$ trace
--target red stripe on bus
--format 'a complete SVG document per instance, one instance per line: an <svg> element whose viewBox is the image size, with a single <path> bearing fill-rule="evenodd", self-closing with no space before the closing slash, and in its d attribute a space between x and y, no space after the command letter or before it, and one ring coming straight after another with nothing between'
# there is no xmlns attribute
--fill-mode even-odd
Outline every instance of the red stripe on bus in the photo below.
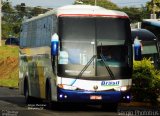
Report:
<svg viewBox="0 0 160 116"><path fill-rule="evenodd" d="M93 16L98 17L108 17L121 18L130 18L128 16L114 15L110 15L96 14L61 14L57 16L62 17L67 16L65 17L69 16L68 17L72 16L76 16L87 17L91 17L89 16L95 17Z"/></svg>

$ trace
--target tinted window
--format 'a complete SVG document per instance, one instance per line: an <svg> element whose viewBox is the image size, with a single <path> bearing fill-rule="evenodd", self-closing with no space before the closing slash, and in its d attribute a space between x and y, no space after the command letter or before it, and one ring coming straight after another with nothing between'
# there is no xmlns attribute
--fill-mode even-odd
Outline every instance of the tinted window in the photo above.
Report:
<svg viewBox="0 0 160 116"><path fill-rule="evenodd" d="M93 18L89 18L75 17L67 17L63 18L60 18L59 22L60 26L59 31L60 33L59 34L62 40L68 40L81 41L86 40L84 41L90 40L95 38L95 26Z"/></svg>
<svg viewBox="0 0 160 116"><path fill-rule="evenodd" d="M96 20L96 24L97 34L96 32L97 36L97 39L106 39L123 40L127 38L128 36L128 34L126 33L129 29L128 27L125 19L104 18L97 18Z"/></svg>
<svg viewBox="0 0 160 116"><path fill-rule="evenodd" d="M128 19L101 17L60 17L59 20L59 33L58 33L60 40L60 52L58 62L59 63L58 68L58 74L59 76L68 77L77 77L84 69L84 73L83 73L82 77L87 78L94 78L99 77L103 78L104 77L109 79L110 75L109 72L106 67L108 66L110 69L114 74L115 78L122 78L120 77L127 78L124 76L131 75L131 71L129 70L132 69L128 67L129 61L131 62L132 60L132 54L129 54L129 50L131 53L131 44L125 44L129 41L131 41L130 37L131 37L129 21ZM107 56L110 55L110 57ZM85 70L84 67L86 67ZM88 66L86 65L89 64Z"/></svg>

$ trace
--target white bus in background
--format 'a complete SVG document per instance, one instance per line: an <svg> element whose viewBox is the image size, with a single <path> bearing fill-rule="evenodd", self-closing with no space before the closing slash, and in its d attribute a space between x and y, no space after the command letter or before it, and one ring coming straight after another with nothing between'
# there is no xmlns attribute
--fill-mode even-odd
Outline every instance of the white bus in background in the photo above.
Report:
<svg viewBox="0 0 160 116"><path fill-rule="evenodd" d="M49 103L54 102L62 102L68 103L72 102L77 103L89 103L102 104L102 106L115 109L120 101L129 102L131 99L130 91L132 83L132 79L131 78L133 61L130 23L129 18L125 13L117 11L109 10L96 6L84 5L70 5L68 6L61 7L56 10L51 11L23 22L20 38L20 57L19 86L21 94L25 95L26 101L29 101L31 97L46 99Z"/></svg>

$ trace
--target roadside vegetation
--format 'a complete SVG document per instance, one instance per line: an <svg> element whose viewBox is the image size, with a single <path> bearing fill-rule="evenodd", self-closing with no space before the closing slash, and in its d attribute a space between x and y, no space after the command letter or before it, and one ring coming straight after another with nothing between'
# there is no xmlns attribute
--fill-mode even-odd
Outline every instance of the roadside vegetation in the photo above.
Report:
<svg viewBox="0 0 160 116"><path fill-rule="evenodd" d="M160 70L155 69L154 65L151 63L150 59L144 59L141 61L134 61L134 67L132 79L133 83L132 92L133 96L133 100L135 101L144 102L148 102L146 101L150 102L155 105L156 104L159 102L157 100L160 95Z"/></svg>
<svg viewBox="0 0 160 116"><path fill-rule="evenodd" d="M1 53L0 58L0 86L15 87L17 88L18 86L18 70L19 72L18 65L19 65L18 62L18 46L12 46L4 45L4 43L2 40L2 46L0 46L0 55Z"/></svg>

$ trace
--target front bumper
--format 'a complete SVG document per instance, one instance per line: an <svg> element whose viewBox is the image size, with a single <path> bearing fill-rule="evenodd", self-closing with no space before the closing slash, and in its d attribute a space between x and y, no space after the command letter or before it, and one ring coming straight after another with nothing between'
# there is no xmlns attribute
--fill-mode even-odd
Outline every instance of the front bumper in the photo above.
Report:
<svg viewBox="0 0 160 116"><path fill-rule="evenodd" d="M69 90L58 88L57 89L58 95L57 93L58 102L69 102L80 103L78 102L83 103L100 103L98 104L105 103L117 103L121 101L125 102L129 102L130 100L130 92L126 92L114 91L100 91L96 92L92 91L78 90ZM91 99L92 96L97 96L102 98L100 99Z"/></svg>

